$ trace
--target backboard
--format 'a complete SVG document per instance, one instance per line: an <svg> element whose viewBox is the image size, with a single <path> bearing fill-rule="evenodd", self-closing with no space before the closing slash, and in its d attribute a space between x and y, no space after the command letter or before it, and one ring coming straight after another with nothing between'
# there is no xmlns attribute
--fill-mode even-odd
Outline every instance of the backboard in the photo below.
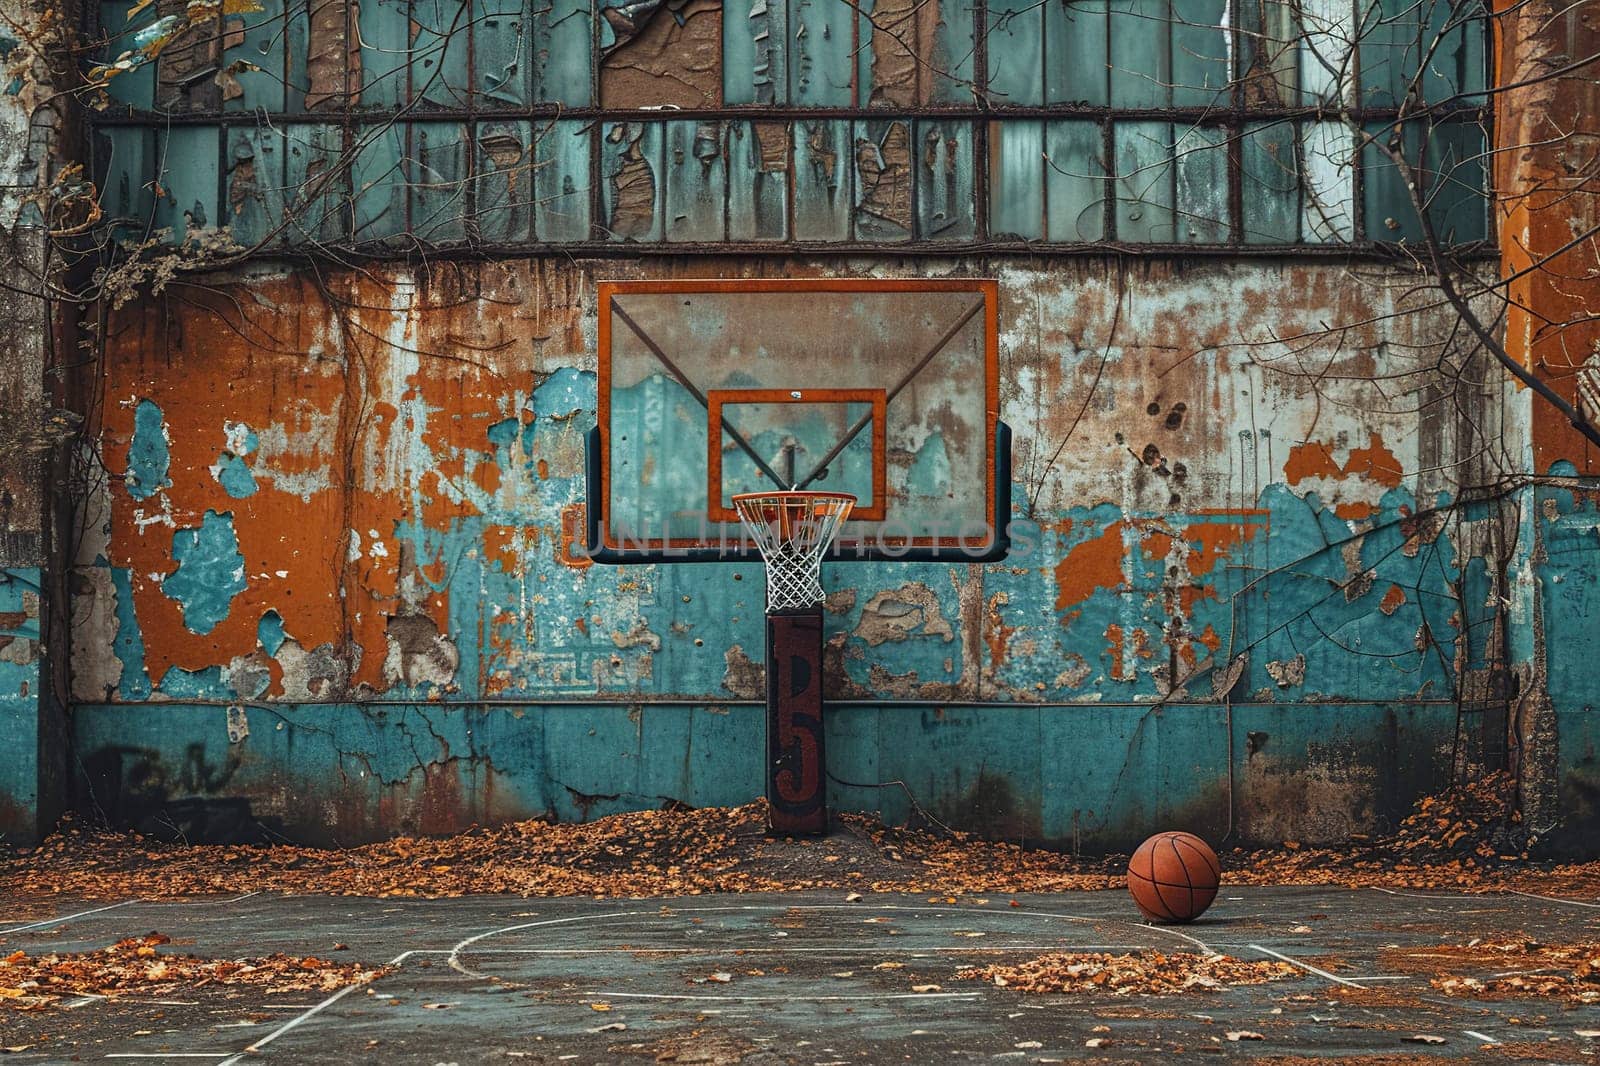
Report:
<svg viewBox="0 0 1600 1066"><path fill-rule="evenodd" d="M996 282L988 279L747 279L604 282L599 285L599 411L591 443L589 501L590 553L598 562L699 561L754 556L731 499L736 494L798 488L854 494L858 500L829 559L998 558L1005 553L1004 521L1009 509L1009 451L998 415Z"/></svg>

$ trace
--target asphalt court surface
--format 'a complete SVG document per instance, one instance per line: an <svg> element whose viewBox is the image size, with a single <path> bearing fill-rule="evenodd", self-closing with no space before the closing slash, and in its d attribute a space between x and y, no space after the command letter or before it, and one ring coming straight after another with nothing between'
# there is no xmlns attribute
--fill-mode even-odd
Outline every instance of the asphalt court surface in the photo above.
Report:
<svg viewBox="0 0 1600 1066"><path fill-rule="evenodd" d="M9 1061L245 1062L522 1063L686 1063L805 1064L1145 1059L1157 1056L1480 1056L1513 1047L1522 1061L1597 1062L1600 1010L1550 1001L1449 999L1429 986L1427 974L1384 972L1384 953L1507 936L1553 944L1600 940L1600 902L1520 895L1466 896L1325 888L1224 888L1211 912L1191 926L1145 925L1124 892L972 897L873 895L848 903L843 893L754 894L642 900L534 899L482 896L434 901L254 894L227 900L92 902L10 922L0 911L0 953L94 950L131 936L157 931L175 939L161 951L230 959L284 952L395 968L376 982L325 994L213 986L158 999L78 997L44 1012L0 1012L1 1046L33 1045ZM1245 960L1280 959L1296 966L1299 978L1182 996L1030 995L954 977L961 968L1061 951L1135 952L1214 951ZM1241 1030L1262 1039L1227 1040Z"/></svg>

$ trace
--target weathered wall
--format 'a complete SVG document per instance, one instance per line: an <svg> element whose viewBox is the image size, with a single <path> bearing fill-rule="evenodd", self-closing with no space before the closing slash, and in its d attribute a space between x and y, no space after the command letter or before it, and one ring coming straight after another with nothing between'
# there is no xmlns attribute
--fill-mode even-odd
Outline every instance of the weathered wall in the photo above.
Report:
<svg viewBox="0 0 1600 1066"><path fill-rule="evenodd" d="M822 273L827 263L660 259L644 263L544 261L227 280L128 308L112 316L97 437L110 475L79 564L73 676L79 754L96 803L129 819L182 818L201 834L251 815L300 835L346 840L552 811L573 818L641 805L743 801L760 791L761 572L757 566L591 567L571 551L582 495L582 436L594 419L594 281L610 276ZM923 275L957 271L1002 279L1002 414L1016 429L1017 553L1003 565L836 566L830 570L830 758L838 804L905 814L902 791L861 787L898 779L939 816L995 832L1090 846L1120 844L1172 819L1240 839L1330 839L1382 827L1465 762L1504 742L1504 705L1457 681L1486 671L1502 633L1490 594L1516 550L1515 500L1483 491L1524 437L1520 399L1505 403L1496 382L1444 392L1417 376L1452 332L1439 311L1415 310L1412 280L1383 268L1279 262L924 262L857 269Z"/></svg>
<svg viewBox="0 0 1600 1066"><path fill-rule="evenodd" d="M50 656L50 640L67 619L57 590L62 573L53 563L54 529L48 484L57 447L72 422L53 405L47 366L52 366L54 311L41 295L54 268L47 259L46 226L28 197L57 172L45 149L58 123L50 108L48 83L27 75L44 64L5 29L0 29L0 58L7 63L7 83L0 91L0 262L7 265L6 285L0 291L0 542L0 733L5 749L0 761L0 842L30 841L55 822L66 790L63 710L59 702L60 656ZM0 5L6 27L39 23L39 12L27 3L8 0Z"/></svg>

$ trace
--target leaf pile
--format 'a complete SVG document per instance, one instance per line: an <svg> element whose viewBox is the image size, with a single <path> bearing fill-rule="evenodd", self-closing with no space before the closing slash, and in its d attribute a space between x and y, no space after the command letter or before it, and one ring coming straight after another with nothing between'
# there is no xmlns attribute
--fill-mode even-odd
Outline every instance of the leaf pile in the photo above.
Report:
<svg viewBox="0 0 1600 1066"><path fill-rule="evenodd" d="M1155 996L1213 992L1232 986L1260 984L1298 975L1296 968L1279 961L1244 961L1228 956L1146 951L1134 954L1086 953L1051 953L1018 964L994 965L958 971L958 979L979 980L1025 993L1100 993Z"/></svg>
<svg viewBox="0 0 1600 1066"><path fill-rule="evenodd" d="M844 816L842 832L821 840L792 841L767 837L765 802L732 808L674 809L618 814L581 824L528 820L440 838L401 838L341 850L288 846L175 845L71 824L32 851L0 852L0 895L37 899L52 893L79 899L182 896L264 890L287 893L438 898L477 893L611 897L819 889L952 893L1120 888L1123 871L1114 863L1075 861L1068 856L953 835L885 828L860 816Z"/></svg>
<svg viewBox="0 0 1600 1066"><path fill-rule="evenodd" d="M1477 941L1465 946L1445 945L1407 951L1392 949L1384 954L1384 963L1397 970L1432 973L1445 972L1430 979L1431 986L1449 996L1488 999L1534 998L1561 998L1573 1006L1600 1004L1600 943L1545 944L1523 938L1507 940ZM1459 972L1469 968L1480 972L1478 977Z"/></svg>
<svg viewBox="0 0 1600 1066"><path fill-rule="evenodd" d="M210 985L234 986L245 985L264 989L269 994L300 992L329 992L379 977L387 970L364 968L360 963L341 964L311 956L299 957L278 953L266 957L227 960L205 959L191 955L162 953L157 949L171 941L164 935L155 933L124 939L102 950L31 956L20 950L0 958L0 1007L39 1011L69 996L121 997L126 996L161 996Z"/></svg>

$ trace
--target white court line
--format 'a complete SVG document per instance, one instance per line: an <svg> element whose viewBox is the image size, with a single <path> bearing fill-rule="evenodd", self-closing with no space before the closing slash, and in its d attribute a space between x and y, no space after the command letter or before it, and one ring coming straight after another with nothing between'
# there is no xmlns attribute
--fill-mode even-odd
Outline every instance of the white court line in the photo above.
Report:
<svg viewBox="0 0 1600 1066"><path fill-rule="evenodd" d="M687 1001L748 1002L794 1001L799 1002L907 1000L912 999L977 999L981 993L903 993L899 994L810 996L786 994L762 996L728 995L701 996L680 994L664 994L595 991L580 994L595 999L609 999L618 998Z"/></svg>
<svg viewBox="0 0 1600 1066"><path fill-rule="evenodd" d="M1396 890L1373 886L1371 890L1394 896L1437 900L1472 900L1483 901L1492 900L1498 896L1511 895L1591 909L1600 909L1600 903L1582 901L1515 890L1495 890L1471 894L1427 893Z"/></svg>
<svg viewBox="0 0 1600 1066"><path fill-rule="evenodd" d="M38 928L59 925L80 918L132 905L144 901L140 899L134 899L119 903L59 917L34 922L0 930L0 935L4 935Z"/></svg>
<svg viewBox="0 0 1600 1066"><path fill-rule="evenodd" d="M247 1047L242 1051L227 1058L218 1066L234 1066L246 1057L257 1053L263 1048L337 1002L358 988L366 988L371 986L373 982L362 982L345 986L314 1006L291 1019L277 1029ZM399 966L414 953L408 950L395 957L386 965ZM215 1057L210 1055L201 1057Z"/></svg>
<svg viewBox="0 0 1600 1066"><path fill-rule="evenodd" d="M1487 1044L1498 1044L1502 1042L1479 1032L1471 1030L1463 1030L1463 1034Z"/></svg>
<svg viewBox="0 0 1600 1066"><path fill-rule="evenodd" d="M69 915L43 920L0 930L0 936L32 929L59 925L76 919L109 911L141 903L163 906L213 906L237 902L262 894L259 890L222 900L180 901L151 900L142 897Z"/></svg>
<svg viewBox="0 0 1600 1066"><path fill-rule="evenodd" d="M1342 978L1310 964L1256 944L1248 944L1249 948L1274 957L1319 976L1348 987L1359 988L1364 987L1356 981Z"/></svg>
<svg viewBox="0 0 1600 1066"><path fill-rule="evenodd" d="M868 950L873 954L894 955L974 954L1016 952L1144 950L1146 944L1055 944L1036 945L962 946L907 948L873 946L869 949L857 946L833 948L823 947L794 947L779 945L758 945L736 948L659 948L638 946L606 948L478 948L469 953L475 955L543 955L558 956L662 954L673 955L706 955L727 956L736 950L744 955L771 954L826 954L859 955ZM416 954L451 954L447 949L418 950Z"/></svg>
<svg viewBox="0 0 1600 1066"><path fill-rule="evenodd" d="M159 1053L109 1053L104 1057L115 1059L160 1059L183 1058L221 1058L230 1054L230 1052L192 1052L188 1053L170 1052L163 1052Z"/></svg>
<svg viewBox="0 0 1600 1066"><path fill-rule="evenodd" d="M459 961L460 953L473 943L505 933L531 928L550 926L603 918L617 918L630 917L653 912L634 911L595 915L583 915L525 923L490 930L462 940L451 948L446 961L450 968L464 975L485 980L485 975L479 974L464 967Z"/></svg>
<svg viewBox="0 0 1600 1066"><path fill-rule="evenodd" d="M1513 890L1510 894L1574 906L1596 909L1600 909L1600 903L1593 903Z"/></svg>

